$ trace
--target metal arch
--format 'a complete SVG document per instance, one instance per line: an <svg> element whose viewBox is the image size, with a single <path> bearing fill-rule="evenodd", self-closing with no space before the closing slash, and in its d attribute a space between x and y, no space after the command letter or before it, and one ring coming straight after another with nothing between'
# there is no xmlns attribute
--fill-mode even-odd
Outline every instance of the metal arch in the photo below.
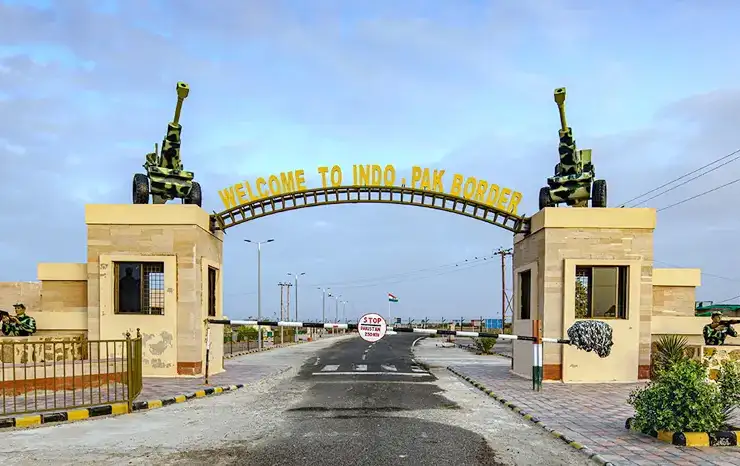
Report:
<svg viewBox="0 0 740 466"><path fill-rule="evenodd" d="M402 187L368 186L342 186L338 187L315 188L303 191L281 194L249 202L211 215L213 230L224 230L237 225L278 213L316 206L361 203L411 205L453 213L486 222L515 233L526 231L530 219L475 201L435 191Z"/></svg>

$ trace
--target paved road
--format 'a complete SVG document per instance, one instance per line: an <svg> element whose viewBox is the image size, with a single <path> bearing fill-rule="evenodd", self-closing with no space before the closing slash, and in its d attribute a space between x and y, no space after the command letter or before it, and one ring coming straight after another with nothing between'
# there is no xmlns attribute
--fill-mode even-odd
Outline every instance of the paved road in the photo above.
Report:
<svg viewBox="0 0 740 466"><path fill-rule="evenodd" d="M413 360L411 345L416 338L412 335L394 335L370 345L357 337L295 346L245 358L277 357L283 365L292 357L295 368L279 376L263 380L235 393L139 414L0 434L6 464L106 464L309 465L577 465L589 464L584 457L519 418L444 370L427 371Z"/></svg>

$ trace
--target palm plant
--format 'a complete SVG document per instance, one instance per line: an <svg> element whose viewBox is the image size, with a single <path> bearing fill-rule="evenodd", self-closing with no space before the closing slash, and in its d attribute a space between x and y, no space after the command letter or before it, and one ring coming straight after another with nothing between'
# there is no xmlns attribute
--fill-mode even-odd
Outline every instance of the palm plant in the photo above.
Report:
<svg viewBox="0 0 740 466"><path fill-rule="evenodd" d="M656 343L656 350L653 354L653 362L651 370L654 379L674 364L681 361L689 359L688 353L689 347L687 338L677 335L663 335Z"/></svg>

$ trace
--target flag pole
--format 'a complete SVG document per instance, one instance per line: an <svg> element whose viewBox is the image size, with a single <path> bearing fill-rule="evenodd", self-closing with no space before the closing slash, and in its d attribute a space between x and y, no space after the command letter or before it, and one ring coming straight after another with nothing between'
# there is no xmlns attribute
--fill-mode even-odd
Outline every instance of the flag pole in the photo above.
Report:
<svg viewBox="0 0 740 466"><path fill-rule="evenodd" d="M388 309L389 321L388 325L392 325L391 309L391 305L392 303L389 295L388 300Z"/></svg>

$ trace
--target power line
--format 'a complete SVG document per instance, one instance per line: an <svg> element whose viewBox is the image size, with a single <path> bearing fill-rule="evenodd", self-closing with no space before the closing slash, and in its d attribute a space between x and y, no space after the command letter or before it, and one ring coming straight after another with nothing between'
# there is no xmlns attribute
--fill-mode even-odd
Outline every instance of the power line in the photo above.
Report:
<svg viewBox="0 0 740 466"><path fill-rule="evenodd" d="M639 205L643 204L651 200L661 196L671 191L687 184L690 182L695 180L720 168L730 163L740 159L740 155L734 158L709 170L694 177L657 194L635 204L635 207Z"/></svg>
<svg viewBox="0 0 740 466"><path fill-rule="evenodd" d="M480 257L475 259L458 262L435 267L410 271L404 274L396 274L368 279L334 283L329 286L327 284L321 285L313 284L309 286L316 286L324 288L347 289L364 288L383 285L387 285L429 278L458 272L474 268L491 263L493 264L492 257ZM257 292L229 293L229 295L238 295L243 296L255 294ZM414 274L424 273L423 275L417 276ZM436 270L438 273L428 273ZM448 268L448 270L440 270L438 269Z"/></svg>
<svg viewBox="0 0 740 466"><path fill-rule="evenodd" d="M650 194L674 183L706 168L732 156L736 154L740 153L740 148L707 164L683 175L660 186L637 196L625 202L620 204L621 207L625 207L629 203L635 200Z"/></svg>
<svg viewBox="0 0 740 466"><path fill-rule="evenodd" d="M684 203L705 195L716 191L723 188L731 185L735 183L740 182L740 177L732 181L716 187L712 189L696 195L690 197L683 200L667 206L656 210L659 212L680 205Z"/></svg>
<svg viewBox="0 0 740 466"><path fill-rule="evenodd" d="M478 263L492 259L492 255L487 256L476 256L472 259L468 259L441 265L394 274L377 277L352 280L347 281L318 284L311 284L310 286L324 287L326 288L348 286L354 284L359 284L363 282L373 282L379 280L386 280L395 277L404 277L413 274L443 269L447 268L463 266Z"/></svg>
<svg viewBox="0 0 740 466"><path fill-rule="evenodd" d="M726 302L734 300L740 298L740 295L738 295L733 297L717 302L717 304L727 303Z"/></svg>

